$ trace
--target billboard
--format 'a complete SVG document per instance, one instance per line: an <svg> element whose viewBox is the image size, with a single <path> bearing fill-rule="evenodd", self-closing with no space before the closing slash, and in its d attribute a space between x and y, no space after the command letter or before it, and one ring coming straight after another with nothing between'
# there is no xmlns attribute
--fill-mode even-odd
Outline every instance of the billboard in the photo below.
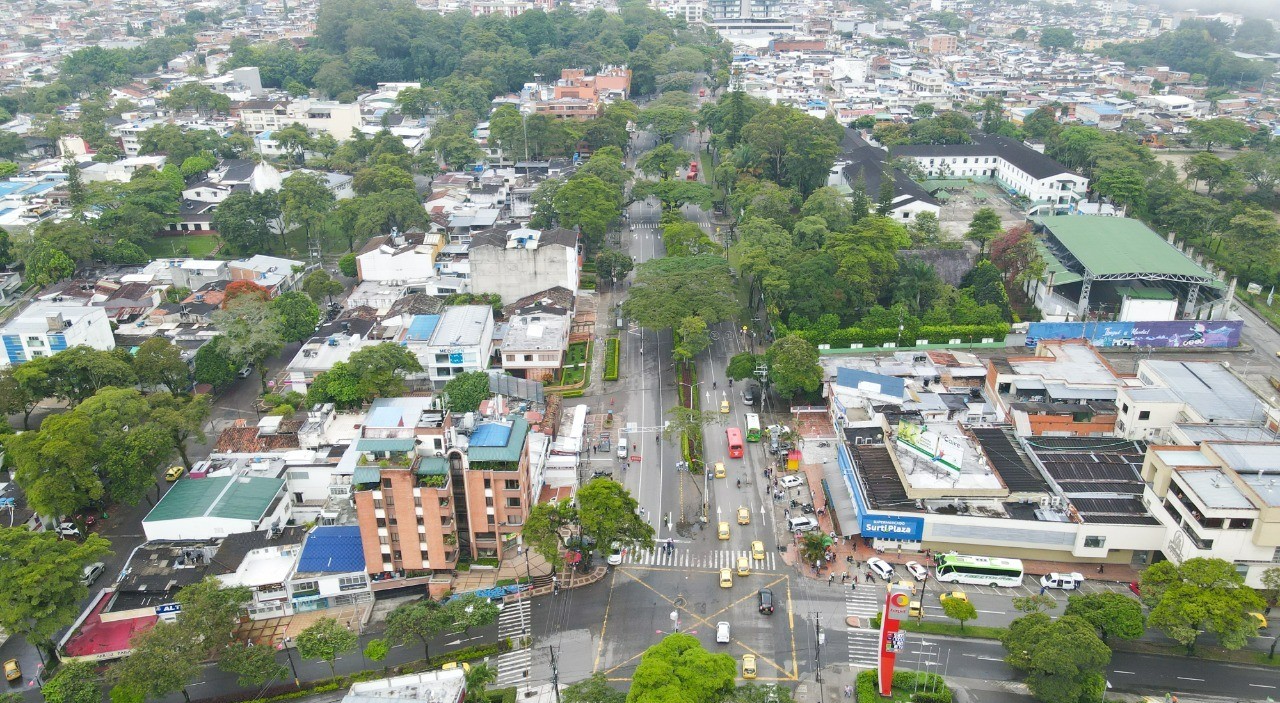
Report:
<svg viewBox="0 0 1280 703"><path fill-rule="evenodd" d="M1188 320L1182 321L1121 322L1034 322L1029 324L1026 339L1026 346L1035 347L1042 340L1085 339L1097 347L1139 347L1170 348L1193 347L1232 348L1240 345L1241 321L1207 321Z"/></svg>
<svg viewBox="0 0 1280 703"><path fill-rule="evenodd" d="M922 541L924 522L923 517L905 516L877 515L864 514L860 518L860 534L865 537L889 539L901 541L916 542Z"/></svg>

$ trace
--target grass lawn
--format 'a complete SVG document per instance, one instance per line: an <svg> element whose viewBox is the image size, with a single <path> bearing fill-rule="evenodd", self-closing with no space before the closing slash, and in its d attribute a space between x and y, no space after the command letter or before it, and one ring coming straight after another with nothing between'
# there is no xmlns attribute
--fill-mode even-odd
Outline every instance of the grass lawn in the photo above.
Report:
<svg viewBox="0 0 1280 703"><path fill-rule="evenodd" d="M155 258L182 256L184 247L191 258L208 258L221 241L216 235L189 235L191 236L157 237L142 247L146 253Z"/></svg>
<svg viewBox="0 0 1280 703"><path fill-rule="evenodd" d="M913 619L901 620L900 626L902 630L930 634L989 639L998 639L1006 632L1005 628L983 626L967 624L962 631L958 624L949 622L936 622L926 621L918 623Z"/></svg>

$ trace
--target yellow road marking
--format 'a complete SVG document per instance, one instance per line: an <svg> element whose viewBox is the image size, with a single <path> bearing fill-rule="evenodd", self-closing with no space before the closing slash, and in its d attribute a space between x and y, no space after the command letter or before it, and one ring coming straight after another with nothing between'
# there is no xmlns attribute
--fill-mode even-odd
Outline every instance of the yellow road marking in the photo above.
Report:
<svg viewBox="0 0 1280 703"><path fill-rule="evenodd" d="M598 646L596 656L593 665L593 673L599 670L599 664L602 653L605 640L605 636L611 607L612 597L616 583L616 576L617 572L616 569L610 583L609 597L608 597L600 635L600 642Z"/></svg>
<svg viewBox="0 0 1280 703"><path fill-rule="evenodd" d="M792 675L793 679L798 679L798 661L795 640L794 611L789 578L786 589L789 627L791 638L791 644L793 668Z"/></svg>

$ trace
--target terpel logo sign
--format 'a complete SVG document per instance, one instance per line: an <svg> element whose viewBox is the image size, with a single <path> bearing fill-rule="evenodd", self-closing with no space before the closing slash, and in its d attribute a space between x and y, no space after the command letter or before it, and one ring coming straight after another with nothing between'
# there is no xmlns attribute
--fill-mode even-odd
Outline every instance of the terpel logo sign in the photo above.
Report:
<svg viewBox="0 0 1280 703"><path fill-rule="evenodd" d="M924 522L923 518L906 516L886 516L864 515L861 519L860 532L865 537L874 537L907 541L918 541L922 539Z"/></svg>

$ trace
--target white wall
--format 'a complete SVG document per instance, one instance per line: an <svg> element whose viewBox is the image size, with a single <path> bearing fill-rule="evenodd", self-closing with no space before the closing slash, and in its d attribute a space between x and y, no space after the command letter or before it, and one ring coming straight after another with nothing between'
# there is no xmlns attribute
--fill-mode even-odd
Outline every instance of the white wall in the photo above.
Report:
<svg viewBox="0 0 1280 703"><path fill-rule="evenodd" d="M434 256L430 247L423 246L398 254L390 254L390 247L380 247L357 257L358 267L361 281L369 281L386 282L397 281L401 283L425 281L436 277L434 266Z"/></svg>
<svg viewBox="0 0 1280 703"><path fill-rule="evenodd" d="M142 526L147 540L200 540L224 537L231 534L251 531L255 528L253 521L247 520L202 516L197 517L151 522L143 521Z"/></svg>
<svg viewBox="0 0 1280 703"><path fill-rule="evenodd" d="M1119 320L1124 321L1169 321L1176 320L1178 303L1177 299L1169 300L1152 300L1125 298L1122 303Z"/></svg>

